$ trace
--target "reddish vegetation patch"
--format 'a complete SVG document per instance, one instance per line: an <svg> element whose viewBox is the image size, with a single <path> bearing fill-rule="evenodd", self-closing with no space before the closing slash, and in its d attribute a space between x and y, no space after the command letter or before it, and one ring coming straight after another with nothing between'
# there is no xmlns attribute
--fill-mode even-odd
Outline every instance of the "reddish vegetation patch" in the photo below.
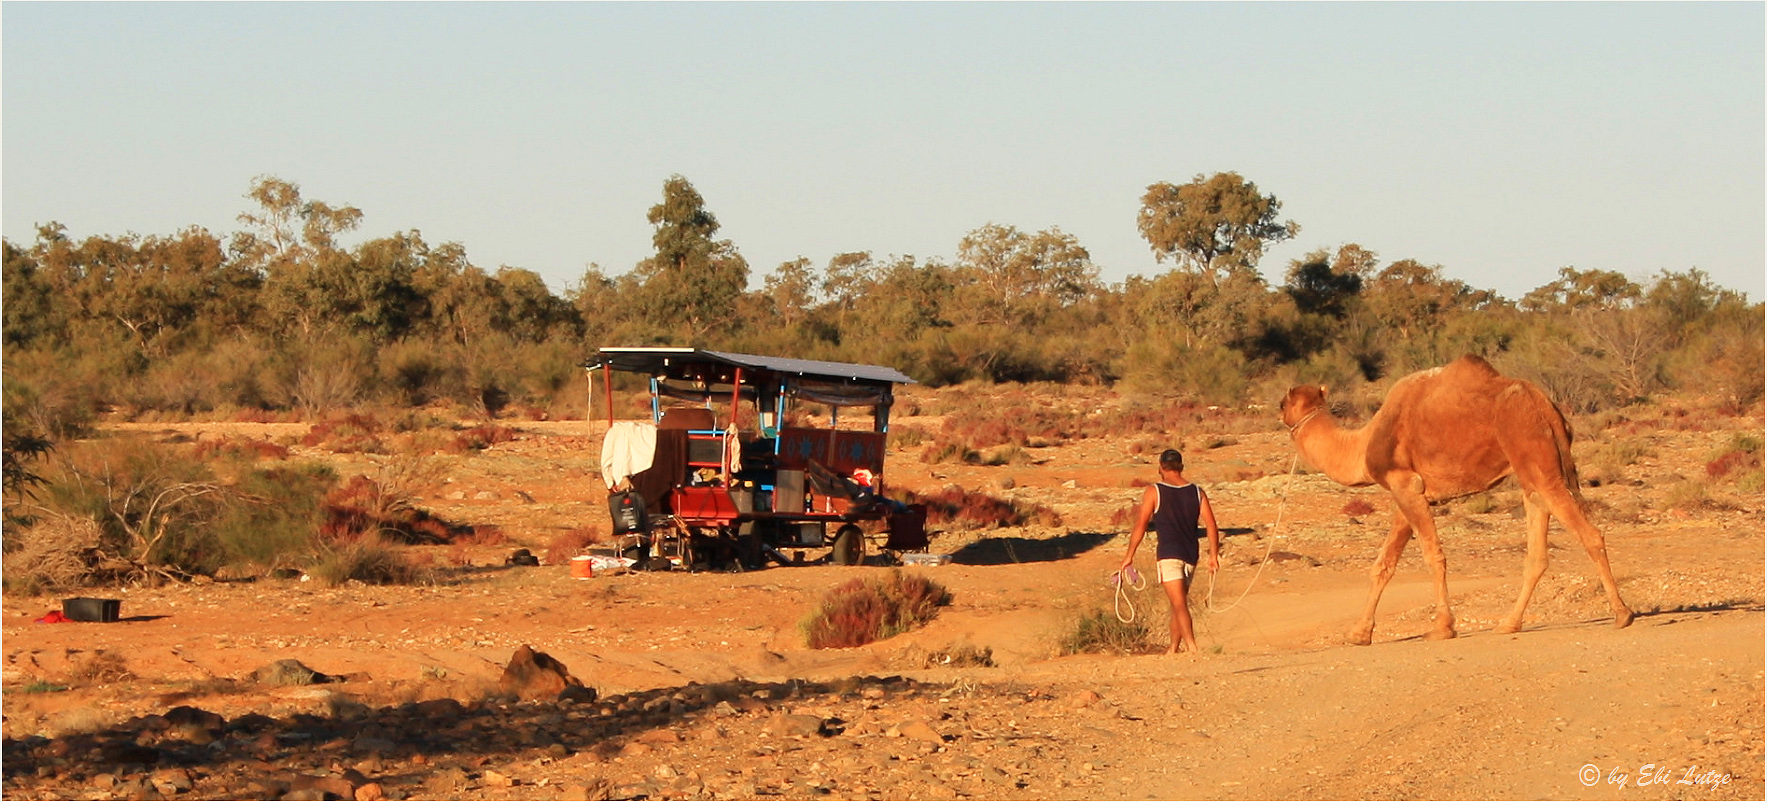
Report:
<svg viewBox="0 0 1767 802"><path fill-rule="evenodd" d="M219 458L269 459L286 459L289 455L289 449L272 441L235 437L227 437L222 439L200 441L195 445L194 454L197 459L208 460Z"/></svg>
<svg viewBox="0 0 1767 802"><path fill-rule="evenodd" d="M456 435L453 441L451 450L457 454L470 450L482 450L496 444L513 440L516 434L515 429L493 424L483 424L463 431Z"/></svg>
<svg viewBox="0 0 1767 802"><path fill-rule="evenodd" d="M1375 507L1366 500L1359 498L1355 498L1346 503L1341 510L1345 515L1353 517L1366 515L1375 511Z"/></svg>
<svg viewBox="0 0 1767 802"><path fill-rule="evenodd" d="M925 504L929 510L928 524L950 524L967 529L1012 527L1034 525L1055 527L1061 525L1061 516L1051 508L1038 504L1008 501L984 493L950 487L925 494L907 491L905 501L911 504Z"/></svg>
<svg viewBox="0 0 1767 802"><path fill-rule="evenodd" d="M474 536L474 528L450 523L412 505L407 498L387 491L366 476L357 475L333 488L324 501L324 521L319 534L326 540L332 542L349 542L376 535L392 541L408 544L445 544L458 538Z"/></svg>
<svg viewBox="0 0 1767 802"><path fill-rule="evenodd" d="M919 575L893 570L886 579L857 578L837 586L825 595L819 608L802 624L807 643L811 648L843 648L859 646L906 631L933 618L939 606L949 604L952 596L944 587Z"/></svg>
<svg viewBox="0 0 1767 802"><path fill-rule="evenodd" d="M564 531L552 538L546 548L544 559L547 565L565 565L574 557L584 553L589 546L602 540L602 534L593 528L575 527Z"/></svg>
<svg viewBox="0 0 1767 802"><path fill-rule="evenodd" d="M315 424L301 440L303 446L323 448L336 453L381 453L384 448L379 436L382 426L373 416L352 413L323 420Z"/></svg>

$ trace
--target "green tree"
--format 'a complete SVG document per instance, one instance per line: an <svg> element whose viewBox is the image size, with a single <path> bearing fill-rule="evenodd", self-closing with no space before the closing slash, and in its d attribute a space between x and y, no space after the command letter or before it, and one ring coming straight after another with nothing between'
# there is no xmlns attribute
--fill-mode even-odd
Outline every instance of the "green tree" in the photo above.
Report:
<svg viewBox="0 0 1767 802"><path fill-rule="evenodd" d="M1038 325L1057 310L1070 306L1098 290L1098 270L1092 263L1088 252L1073 236L1052 228L1029 235L1013 227L991 223L966 235L958 247L959 279L971 287L962 306L949 310L964 322L1024 327Z"/></svg>
<svg viewBox="0 0 1767 802"><path fill-rule="evenodd" d="M655 228L652 241L657 254L639 265L636 270L643 287L642 309L648 315L677 329L688 343L700 343L713 332L730 327L735 318L737 300L747 287L748 266L730 241L712 239L720 227L715 217L706 207L702 197L685 178L675 174L664 183L663 200L649 209L648 220Z"/></svg>
<svg viewBox="0 0 1767 802"><path fill-rule="evenodd" d="M1 339L8 348L27 346L38 340L53 338L59 333L65 334L65 310L59 307L53 288L43 274L36 258L27 250L5 240L3 247L3 277L0 281L0 294L5 298L0 307L0 318L4 318Z"/></svg>
<svg viewBox="0 0 1767 802"><path fill-rule="evenodd" d="M1616 309L1631 305L1641 297L1641 288L1620 273L1595 269L1583 271L1568 266L1560 269L1556 280L1531 291L1522 298L1518 306L1526 311L1543 311L1558 312L1585 309Z"/></svg>
<svg viewBox="0 0 1767 802"><path fill-rule="evenodd" d="M865 297L872 289L876 281L877 267L870 252L845 252L833 256L825 267L821 286L822 292L832 306L839 310L851 310L860 298Z"/></svg>
<svg viewBox="0 0 1767 802"><path fill-rule="evenodd" d="M782 263L764 278L763 292L768 301L768 307L779 323L788 328L796 326L803 321L815 302L815 282L811 267L811 260L802 257Z"/></svg>
<svg viewBox="0 0 1767 802"><path fill-rule="evenodd" d="M1364 256L1372 258L1373 254L1353 245L1348 245L1341 248L1336 259L1324 249L1314 251L1291 263L1283 289L1293 299L1301 312L1339 318L1346 316L1362 289L1363 275L1372 265L1365 266ZM1346 258L1346 249L1357 249Z"/></svg>
<svg viewBox="0 0 1767 802"><path fill-rule="evenodd" d="M237 217L250 229L236 233L229 245L241 264L264 275L263 307L275 330L310 335L354 323L386 330L392 321L384 314L390 311L377 305L362 306L364 298L387 286L386 272L373 270L365 277L352 276L357 262L337 243L337 237L358 227L363 213L352 206L335 207L324 202L304 199L297 184L271 176L258 176L246 196L259 206ZM384 262L375 267L390 267Z"/></svg>
<svg viewBox="0 0 1767 802"><path fill-rule="evenodd" d="M616 344L606 340L624 320L624 299L630 296L622 294L620 281L607 276L598 265L592 263L587 267L575 286L567 291L567 300L572 304L583 327L584 342L590 349Z"/></svg>
<svg viewBox="0 0 1767 802"><path fill-rule="evenodd" d="M492 278L498 294L501 316L498 322L500 328L520 340L531 343L539 343L555 335L575 336L581 333L580 319L570 303L553 295L540 275L530 270L505 266L499 268Z"/></svg>
<svg viewBox="0 0 1767 802"><path fill-rule="evenodd" d="M1267 246L1294 237L1301 229L1293 221L1277 222L1281 204L1274 195L1260 195L1255 184L1230 171L1205 178L1199 173L1189 184L1179 185L1163 182L1148 186L1138 218L1139 229L1161 263L1170 257L1178 266L1205 276L1212 284L1237 273L1252 273Z"/></svg>

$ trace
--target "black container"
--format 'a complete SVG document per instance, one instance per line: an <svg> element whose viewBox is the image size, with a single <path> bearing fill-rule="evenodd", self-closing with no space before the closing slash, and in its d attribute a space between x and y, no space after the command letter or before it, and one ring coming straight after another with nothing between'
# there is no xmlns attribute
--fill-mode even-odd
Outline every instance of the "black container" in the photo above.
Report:
<svg viewBox="0 0 1767 802"><path fill-rule="evenodd" d="M608 499L612 521L613 534L618 535L649 532L648 517L643 497L635 491L628 492L611 494Z"/></svg>
<svg viewBox="0 0 1767 802"><path fill-rule="evenodd" d="M121 599L81 598L63 599L63 615L72 621L110 623L119 620Z"/></svg>

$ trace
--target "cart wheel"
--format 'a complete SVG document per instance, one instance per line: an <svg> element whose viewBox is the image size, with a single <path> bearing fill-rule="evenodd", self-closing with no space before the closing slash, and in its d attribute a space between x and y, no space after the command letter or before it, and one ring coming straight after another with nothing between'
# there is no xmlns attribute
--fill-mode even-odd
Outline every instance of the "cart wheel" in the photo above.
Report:
<svg viewBox="0 0 1767 802"><path fill-rule="evenodd" d="M854 524L846 524L837 530L832 542L831 561L838 565L856 565L861 562L863 554L863 531Z"/></svg>

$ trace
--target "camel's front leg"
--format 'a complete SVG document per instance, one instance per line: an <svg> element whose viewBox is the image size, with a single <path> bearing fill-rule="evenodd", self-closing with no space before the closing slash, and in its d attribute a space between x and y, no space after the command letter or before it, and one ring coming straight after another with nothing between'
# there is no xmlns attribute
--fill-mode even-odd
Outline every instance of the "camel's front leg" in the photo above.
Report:
<svg viewBox="0 0 1767 802"><path fill-rule="evenodd" d="M1519 595L1512 612L1500 622L1496 630L1501 633L1513 633L1520 630L1525 610L1538 582L1546 570L1549 559L1548 544L1549 517L1545 501L1536 493L1526 491L1523 496L1527 520L1527 552Z"/></svg>
<svg viewBox="0 0 1767 802"><path fill-rule="evenodd" d="M1424 492L1423 478L1410 473L1401 481L1393 481L1389 486L1398 509L1415 531L1435 581L1437 600L1435 627L1429 635L1429 639L1449 639L1456 635L1448 594L1446 561Z"/></svg>
<svg viewBox="0 0 1767 802"><path fill-rule="evenodd" d="M1402 514L1396 514L1393 527L1371 571L1371 588L1364 613L1358 625L1348 636L1352 645L1367 645L1371 643L1375 617L1379 600L1396 569L1396 565L1405 547L1412 535L1412 527Z"/></svg>

